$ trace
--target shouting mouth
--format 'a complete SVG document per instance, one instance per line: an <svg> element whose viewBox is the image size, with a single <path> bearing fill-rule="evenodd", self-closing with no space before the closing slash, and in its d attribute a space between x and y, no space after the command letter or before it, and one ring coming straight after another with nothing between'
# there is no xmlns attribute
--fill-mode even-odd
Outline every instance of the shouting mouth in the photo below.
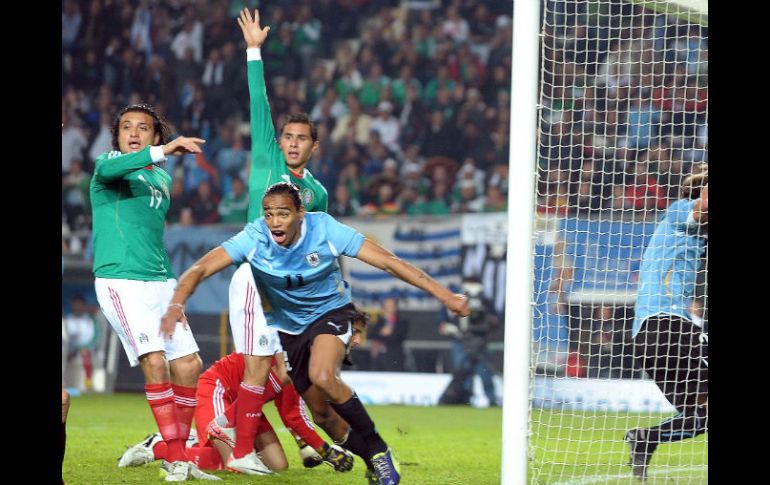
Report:
<svg viewBox="0 0 770 485"><path fill-rule="evenodd" d="M280 245L282 245L286 242L287 238L287 236L285 232L280 230L272 230L271 233L274 240L274 241Z"/></svg>

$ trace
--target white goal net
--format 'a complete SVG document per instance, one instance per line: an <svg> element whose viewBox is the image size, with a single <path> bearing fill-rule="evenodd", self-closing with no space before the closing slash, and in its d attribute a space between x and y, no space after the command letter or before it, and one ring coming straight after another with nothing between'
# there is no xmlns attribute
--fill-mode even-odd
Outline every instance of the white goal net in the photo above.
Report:
<svg viewBox="0 0 770 485"><path fill-rule="evenodd" d="M647 483L707 484L707 435L704 430L705 407L687 404L694 398L700 403L707 394L707 384L697 388L692 382L678 384L673 367L683 365L684 332L693 331L692 353L698 351L707 332L706 292L707 228L689 231L690 239L675 240L693 203L678 203L682 198L695 200L701 186L688 193L681 183L707 168L708 90L708 14L705 1L548 0L543 2L536 199L534 266L532 377L530 391L529 484L596 484L635 483L643 474ZM664 288L660 295L645 294L645 315L670 311L686 317L661 319L661 325L644 333L661 339L636 345L635 307L641 288ZM669 381L668 399L656 384L652 371L643 370L641 353L653 348L669 369L658 368L658 382ZM635 458L647 464L630 468L631 449L625 435L634 429ZM654 277L654 271L661 271L661 285L640 285L640 279ZM670 237L653 237L659 225L669 224ZM669 343L671 333L679 340Z"/></svg>

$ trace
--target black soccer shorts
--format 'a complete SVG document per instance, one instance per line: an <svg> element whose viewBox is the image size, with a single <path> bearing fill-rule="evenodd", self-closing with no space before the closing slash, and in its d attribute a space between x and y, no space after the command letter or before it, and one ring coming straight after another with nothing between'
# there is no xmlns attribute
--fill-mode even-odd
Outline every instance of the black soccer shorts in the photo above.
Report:
<svg viewBox="0 0 770 485"><path fill-rule="evenodd" d="M310 387L309 370L310 353L313 340L317 335L326 334L341 336L347 334L352 335L352 324L355 307L351 302L344 306L326 313L305 329L301 334L293 335L278 331L282 346L287 355L289 374L298 393L302 393Z"/></svg>
<svg viewBox="0 0 770 485"><path fill-rule="evenodd" d="M634 340L634 351L636 360L653 379L670 403L680 411L697 406L699 396L708 395L708 334L688 320L675 315L658 315L646 319Z"/></svg>

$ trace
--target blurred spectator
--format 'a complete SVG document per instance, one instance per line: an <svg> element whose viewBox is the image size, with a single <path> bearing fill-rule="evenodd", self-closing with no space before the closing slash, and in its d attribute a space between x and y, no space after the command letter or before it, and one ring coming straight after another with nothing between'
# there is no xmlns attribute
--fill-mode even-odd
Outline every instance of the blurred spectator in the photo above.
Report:
<svg viewBox="0 0 770 485"><path fill-rule="evenodd" d="M667 207L667 202L663 188L658 184L656 179L649 171L649 166L648 162L638 162L631 165L631 180L626 187L625 192L624 208L640 211L649 211L662 210Z"/></svg>
<svg viewBox="0 0 770 485"><path fill-rule="evenodd" d="M430 120L423 135L421 142L421 152L424 156L429 157L437 155L441 155L451 157L455 156L456 150L456 142L459 138L457 130L449 123L445 119L444 113L440 110L434 109L430 115Z"/></svg>
<svg viewBox="0 0 770 485"><path fill-rule="evenodd" d="M242 179L236 176L232 178L230 189L219 203L218 210L220 217L220 222L225 223L244 225L248 220L248 210L249 196L244 183Z"/></svg>
<svg viewBox="0 0 770 485"><path fill-rule="evenodd" d="M189 5L186 9L185 7L182 29L175 35L171 44L171 49L178 60L184 60L188 59L188 51L192 52L189 59L198 64L203 63L203 25L201 21L196 19L194 5Z"/></svg>
<svg viewBox="0 0 770 485"><path fill-rule="evenodd" d="M66 387L74 387L81 391L85 391L93 388L92 376L94 359L98 358L95 354L101 337L100 326L94 316L95 309L89 307L82 295L77 294L70 299L71 311L63 318L63 323L66 328L67 338L67 370L65 378Z"/></svg>
<svg viewBox="0 0 770 485"><path fill-rule="evenodd" d="M90 186L91 174L82 170L82 160L77 158L73 158L70 163L70 172L62 178L62 204L66 217L67 223L72 230L84 229L90 227L90 198L89 194Z"/></svg>
<svg viewBox="0 0 770 485"><path fill-rule="evenodd" d="M184 181L182 176L179 176L174 173L170 193L170 203L169 210L167 214L167 220L169 224L179 223L182 215L182 211L184 208L188 208L188 201L189 197L185 190Z"/></svg>
<svg viewBox="0 0 770 485"><path fill-rule="evenodd" d="M71 116L67 110L62 110L62 128L61 167L63 176L69 172L71 161L75 159L83 161L83 154L88 145L87 137L79 127L73 126Z"/></svg>
<svg viewBox="0 0 770 485"><path fill-rule="evenodd" d="M394 296L388 296L382 300L382 311L378 314L374 324L370 326L367 335L370 345L371 370L376 371L401 372L405 370L403 343L407 336L409 323L398 311L398 299Z"/></svg>
<svg viewBox="0 0 770 485"><path fill-rule="evenodd" d="M339 118L331 135L331 141L335 144L348 143L356 143L363 146L368 144L370 132L371 116L363 112L359 101L355 94L351 93L345 97L348 113Z"/></svg>
<svg viewBox="0 0 770 485"><path fill-rule="evenodd" d="M294 33L294 44L301 60L301 69L299 75L302 78L307 78L310 73L312 63L315 58L321 39L322 25L319 19L313 17L310 5L302 4L297 12L296 19L292 26Z"/></svg>
<svg viewBox="0 0 770 485"><path fill-rule="evenodd" d="M211 184L208 180L202 180L193 194L187 202L192 211L192 216L195 224L210 224L219 222L220 218L218 208L220 199L218 195L213 192Z"/></svg>
<svg viewBox="0 0 770 485"><path fill-rule="evenodd" d="M78 3L74 0L65 0L63 3L61 18L61 27L62 33L61 35L62 47L67 50L72 49L74 45L81 26L82 18Z"/></svg>
<svg viewBox="0 0 770 485"><path fill-rule="evenodd" d="M360 205L356 199L351 198L347 184L341 183L334 188L334 195L329 206L329 214L335 217L344 217L357 215L360 211Z"/></svg>
<svg viewBox="0 0 770 485"><path fill-rule="evenodd" d="M400 141L400 125L398 119L393 116L393 106L391 102L387 101L381 101L377 107L377 117L373 119L370 125L371 130L378 132L382 142L393 154L400 154L401 150Z"/></svg>

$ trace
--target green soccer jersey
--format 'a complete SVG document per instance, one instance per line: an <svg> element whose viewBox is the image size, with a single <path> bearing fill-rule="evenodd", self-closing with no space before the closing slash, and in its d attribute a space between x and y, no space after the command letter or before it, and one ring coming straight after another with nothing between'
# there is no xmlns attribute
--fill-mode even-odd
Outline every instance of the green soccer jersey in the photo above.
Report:
<svg viewBox="0 0 770 485"><path fill-rule="evenodd" d="M167 172L154 164L150 154L150 146L138 152L126 154L116 151L104 153L97 158L90 188L92 210L94 261L93 271L96 277L151 281L163 281L175 277L163 243L165 217L169 209L171 177Z"/></svg>
<svg viewBox="0 0 770 485"><path fill-rule="evenodd" d="M251 143L252 158L249 182L249 199L248 222L252 221L262 215L262 199L265 191L271 185L282 181L291 182L299 187L301 199L306 211L328 211L328 195L326 189L312 175L306 168L302 177L298 177L287 167L285 158L278 145L269 107L264 79L264 63L260 60L252 60L247 63L249 93L250 97L250 117L252 144Z"/></svg>

